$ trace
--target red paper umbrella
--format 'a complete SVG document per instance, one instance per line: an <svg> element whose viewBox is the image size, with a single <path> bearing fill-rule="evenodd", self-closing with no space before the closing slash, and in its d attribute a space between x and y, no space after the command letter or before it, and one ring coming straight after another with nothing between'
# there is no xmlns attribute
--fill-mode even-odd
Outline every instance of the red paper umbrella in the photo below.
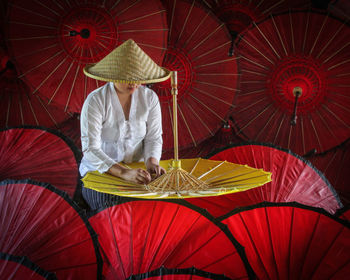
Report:
<svg viewBox="0 0 350 280"><path fill-rule="evenodd" d="M327 178L338 193L341 200L345 206L350 206L350 183L349 181L350 167L349 163L350 159L350 141L348 140L341 145L335 149L333 149L324 154L316 155L309 158L309 159L315 166L317 168L324 173Z"/></svg>
<svg viewBox="0 0 350 280"><path fill-rule="evenodd" d="M41 280L46 279L53 280L57 279L54 273L51 273L44 270L30 261L30 260L25 257L20 257L7 254L3 253L0 253L0 275L1 279L7 279L20 280L24 279L37 280Z"/></svg>
<svg viewBox="0 0 350 280"><path fill-rule="evenodd" d="M72 117L61 123L59 125L57 129L62 133L69 138L74 142L76 147L81 151L81 147L80 122L79 115L75 113Z"/></svg>
<svg viewBox="0 0 350 280"><path fill-rule="evenodd" d="M190 2L182 1L166 1L169 25L169 35L168 48L163 61L163 66L178 73L178 112L179 148L192 147L209 137L214 135L225 120L232 105L236 90L237 76L237 69L236 58L228 57L228 52L230 45L230 37L224 25L218 22L213 14L197 5L194 0ZM173 148L172 119L172 99L170 81L153 85L160 99L162 110L164 150L169 150Z"/></svg>
<svg viewBox="0 0 350 280"><path fill-rule="evenodd" d="M311 5L307 1L303 0L289 0L285 1L267 0L255 0L251 1L231 0L216 1L212 0L202 0L214 13L218 18L226 24L230 31L236 34L241 32L249 26L252 22L256 22L261 20L272 14L287 11L292 8L307 8Z"/></svg>
<svg viewBox="0 0 350 280"><path fill-rule="evenodd" d="M185 199L191 203L206 209L213 215L217 217L225 214L238 207L256 204L264 201L275 202L289 202L296 201L303 204L322 208L331 213L335 213L342 205L335 191L326 178L306 160L289 151L262 144L246 144L248 145L234 146L230 147L222 151L211 157L212 160L225 160L239 164L245 164L255 168L259 168L272 173L272 181L261 187L238 193L218 197Z"/></svg>
<svg viewBox="0 0 350 280"><path fill-rule="evenodd" d="M347 279L350 272L350 228L349 224L331 217L319 209L296 204L273 204L248 207L231 215L222 221L245 248L248 259L257 275L257 279Z"/></svg>
<svg viewBox="0 0 350 280"><path fill-rule="evenodd" d="M0 195L1 199L0 224L1 231L0 246L0 251L17 256L26 256L33 262L43 269L55 273L58 279L101 279L101 257L98 248L97 238L86 217L73 201L63 192L58 190L47 184L26 180L19 181L5 180L0 183Z"/></svg>
<svg viewBox="0 0 350 280"><path fill-rule="evenodd" d="M248 264L244 262L245 258L242 249L220 224L216 223L198 212L179 204L160 201L131 201L105 209L91 217L89 221L99 236L99 240L103 253L107 258L110 267L105 269L104 274L108 279L123 279L154 270L162 266L172 269L179 269L192 267L212 273L223 274L232 279L245 279L252 274Z"/></svg>
<svg viewBox="0 0 350 280"><path fill-rule="evenodd" d="M301 155L305 155L311 150L324 151L336 146L348 138L350 133L350 105L348 95L348 89L350 85L350 46L349 42L350 32L349 26L329 16L317 13L308 12L295 12L273 16L250 29L241 36L236 46L236 52L240 57L240 67L242 75L240 82L240 90L237 95L236 106L233 116L239 128L238 132L251 140L273 143L289 149Z"/></svg>
<svg viewBox="0 0 350 280"><path fill-rule="evenodd" d="M136 0L130 1L126 0L118 1L107 0L91 1L60 1L13 0L9 10L10 24L8 30L9 47L16 59L16 64L23 78L32 86L32 93L47 97L49 103L53 102L59 105L66 111L80 112L85 96L102 84L83 75L83 67L89 63L95 63L108 54L121 43L132 37L156 62L161 62L166 45L167 31L166 27L165 12L161 5L159 0L142 1Z"/></svg>
<svg viewBox="0 0 350 280"><path fill-rule="evenodd" d="M139 275L135 275L128 278L128 280L139 280L143 279L158 280L199 280L212 279L229 280L231 279L223 275L209 273L204 271L193 268L181 269L168 269L164 267Z"/></svg>
<svg viewBox="0 0 350 280"><path fill-rule="evenodd" d="M58 132L53 130L36 127L22 127L3 130L0 130L0 181L8 178L15 179L23 179L30 178L38 181L50 183L57 188L62 190L72 197L75 191L79 180L78 167L78 162L80 159L80 154L78 150L71 141Z"/></svg>

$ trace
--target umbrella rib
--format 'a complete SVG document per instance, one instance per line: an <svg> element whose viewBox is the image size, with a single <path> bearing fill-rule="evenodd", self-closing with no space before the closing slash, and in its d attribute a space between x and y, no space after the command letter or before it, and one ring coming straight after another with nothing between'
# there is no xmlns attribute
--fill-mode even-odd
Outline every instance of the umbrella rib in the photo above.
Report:
<svg viewBox="0 0 350 280"><path fill-rule="evenodd" d="M261 130L260 128L260 131L256 136L254 139L256 140L254 141L257 141L261 134L262 133L264 132L266 127L268 126L270 122L276 114L279 111L277 110L279 109L275 108L274 112L273 112L265 124Z"/></svg>
<svg viewBox="0 0 350 280"><path fill-rule="evenodd" d="M292 45L292 49L293 53L295 53L295 49L294 34L293 29L292 16L290 10L289 13L289 17L290 23L291 33Z"/></svg>
<svg viewBox="0 0 350 280"><path fill-rule="evenodd" d="M38 124L39 126L39 123L33 108L31 102L30 98L28 97L30 96L27 96L28 100L28 103L31 111L35 120L37 126ZM22 107L21 105L21 113L23 119Z"/></svg>
<svg viewBox="0 0 350 280"><path fill-rule="evenodd" d="M249 92L245 93L240 93L239 96L241 96L239 97L246 96L253 94L264 92L266 91L266 88L262 88L262 89Z"/></svg>
<svg viewBox="0 0 350 280"><path fill-rule="evenodd" d="M162 31L166 31L169 29L165 28L161 28L163 29L141 29L127 30L123 30L118 32L121 33L128 33L143 32L147 32ZM102 35L101 37L103 37Z"/></svg>
<svg viewBox="0 0 350 280"><path fill-rule="evenodd" d="M159 14L167 12L164 10L159 10L161 11L157 11L146 15L131 19L132 20L122 21L121 20L120 25L125 24L127 24L131 22L138 21L138 20L153 16Z"/></svg>
<svg viewBox="0 0 350 280"><path fill-rule="evenodd" d="M167 48L161 47L154 45L147 44L139 42L138 41L138 45L143 46L149 47L162 50L167 50Z"/></svg>
<svg viewBox="0 0 350 280"><path fill-rule="evenodd" d="M304 123L304 119L301 115L300 119L301 129L302 144L303 150L303 154L307 153L306 152L305 141L305 136Z"/></svg>
<svg viewBox="0 0 350 280"><path fill-rule="evenodd" d="M39 96L36 96L39 102L42 106L43 108L47 113L50 118L54 124L57 129L58 124L57 123L47 108L43 103Z"/></svg>
<svg viewBox="0 0 350 280"><path fill-rule="evenodd" d="M201 101L192 94L189 95L194 99L209 111L219 118L220 120L224 121L224 119L220 116L213 110L208 106Z"/></svg>
<svg viewBox="0 0 350 280"><path fill-rule="evenodd" d="M221 73L217 72L215 73L196 73L196 76L235 76L233 77L241 76L241 74L239 73Z"/></svg>
<svg viewBox="0 0 350 280"><path fill-rule="evenodd" d="M327 111L330 113L339 121L349 129L350 127L341 119L332 111L325 105L321 106Z"/></svg>
<svg viewBox="0 0 350 280"><path fill-rule="evenodd" d="M219 64L227 62L234 61L238 59L236 56L235 58L231 58L222 60L219 60L214 62L198 65L197 65L193 68L195 69L207 66Z"/></svg>
<svg viewBox="0 0 350 280"><path fill-rule="evenodd" d="M63 50L59 52L58 52L54 55L49 58L43 62L28 70L24 73L19 76L18 78L21 78L26 75L30 72L40 67L48 62L63 52Z"/></svg>
<svg viewBox="0 0 350 280"><path fill-rule="evenodd" d="M265 35L254 21L253 24L257 29L259 32L263 37L273 51L276 55L279 58L277 59L281 59L280 55L278 53L271 43L267 38Z"/></svg>
<svg viewBox="0 0 350 280"><path fill-rule="evenodd" d="M6 121L6 126L8 126L10 111L12 100L13 95L11 93L9 96L8 106L7 106Z"/></svg>
<svg viewBox="0 0 350 280"><path fill-rule="evenodd" d="M194 6L195 2L196 1L192 1L192 3L190 9L189 8L185 19L183 23L182 28L178 36L177 37L177 43L180 40L184 30L186 26L190 15ZM184 45L185 47L186 45L186 41Z"/></svg>
<svg viewBox="0 0 350 280"><path fill-rule="evenodd" d="M37 37L31 37L15 38L10 38L9 41L15 41L30 40L46 39L54 39L57 37L55 36L39 36Z"/></svg>
<svg viewBox="0 0 350 280"><path fill-rule="evenodd" d="M320 56L329 45L334 39L343 28L345 25L345 23L342 24L344 25L340 25L342 26L338 29L337 30L333 36L322 49L316 57L317 58L321 57Z"/></svg>
<svg viewBox="0 0 350 280"><path fill-rule="evenodd" d="M242 55L241 54L239 58L242 58L257 66L258 66L266 70L269 70L269 68L262 65L254 61L253 61Z"/></svg>
<svg viewBox="0 0 350 280"><path fill-rule="evenodd" d="M334 104L339 107L348 112L350 112L349 108L346 107L342 105L336 101L335 101L331 99L328 100L328 101L333 104Z"/></svg>
<svg viewBox="0 0 350 280"><path fill-rule="evenodd" d="M55 23L56 23L56 20L51 17L45 16L39 13L34 12L33 10L29 10L25 8L19 6L15 4L11 3L11 6L18 9L22 10L30 14L33 14L37 16L42 17L46 19Z"/></svg>
<svg viewBox="0 0 350 280"><path fill-rule="evenodd" d="M302 52L305 53L305 46L307 41L307 37L309 36L307 36L309 25L309 23L310 13L307 13L307 20L305 30L303 44L302 48Z"/></svg>
<svg viewBox="0 0 350 280"><path fill-rule="evenodd" d="M321 63L324 64L326 63L332 58L344 49L350 44L350 42L346 43L343 47L340 48L331 55L326 59ZM332 68L328 68L327 70L333 69L335 67L330 67Z"/></svg>
<svg viewBox="0 0 350 280"><path fill-rule="evenodd" d="M280 0L280 1L274 4L265 10L261 12L264 14L267 14L268 13L274 8L283 2L284 2L284 0ZM264 1L259 2L261 3Z"/></svg>
<svg viewBox="0 0 350 280"><path fill-rule="evenodd" d="M140 2L140 0L136 0L135 2L131 4L127 7L117 13L116 14L117 18L118 17L125 12L135 5L139 2ZM115 6L119 3L119 2L120 1L116 2L110 10L113 10Z"/></svg>
<svg viewBox="0 0 350 280"><path fill-rule="evenodd" d="M36 0L33 0L40 5L53 13L57 16L59 17L61 15L49 7L45 5L40 1Z"/></svg>
<svg viewBox="0 0 350 280"><path fill-rule="evenodd" d="M34 51L28 53L24 53L26 54L16 56L16 58L21 58L26 56L30 56L37 53L42 52L45 50L58 46L58 44L56 43L54 44L43 48L37 49Z"/></svg>
<svg viewBox="0 0 350 280"><path fill-rule="evenodd" d="M214 167L208 171L199 176L198 179L200 179L204 177L212 172L218 168L226 162L224 161L222 162L221 162ZM210 179L206 180L209 181L209 180Z"/></svg>
<svg viewBox="0 0 350 280"><path fill-rule="evenodd" d="M214 135L207 125L206 124L196 112L192 107L190 104L186 103L186 104L197 118L201 123L208 131L213 137Z"/></svg>
<svg viewBox="0 0 350 280"><path fill-rule="evenodd" d="M265 55L257 48L248 41L242 36L239 37L248 45L263 57L269 62L273 65L275 65L275 63Z"/></svg>
<svg viewBox="0 0 350 280"><path fill-rule="evenodd" d="M73 89L75 85L78 74L78 72L80 69L80 64L78 64L76 70L76 71L73 82L71 86L71 87L67 100L64 111L65 112L67 111L68 105L70 101L72 92L73 92Z"/></svg>
<svg viewBox="0 0 350 280"><path fill-rule="evenodd" d="M225 89L232 91L238 90L237 89L229 87L228 87L218 84L211 83L207 82L203 82L203 81L196 80L196 81L198 84L202 84L211 86L220 88Z"/></svg>
<svg viewBox="0 0 350 280"><path fill-rule="evenodd" d="M321 142L317 131L313 121L311 117L310 118L310 122L314 131L316 137L319 145L320 146L322 151L323 151L322 143Z"/></svg>
<svg viewBox="0 0 350 280"><path fill-rule="evenodd" d="M209 94L209 93L199 89L200 88L193 87L193 89L207 96L223 103L227 105L232 106L233 104L226 101L218 97L213 94Z"/></svg>
<svg viewBox="0 0 350 280"><path fill-rule="evenodd" d="M192 175L199 163L200 162L200 158L198 158L195 164L189 173L190 174Z"/></svg>
<svg viewBox="0 0 350 280"><path fill-rule="evenodd" d="M253 71L247 70L242 69L241 71L242 73L245 72L255 74L261 76L267 77L267 75L262 73ZM237 74L240 75L242 74Z"/></svg>
<svg viewBox="0 0 350 280"><path fill-rule="evenodd" d="M22 124L24 124L23 112L22 107L22 98L20 98L19 106L21 119Z"/></svg>
<svg viewBox="0 0 350 280"><path fill-rule="evenodd" d="M272 239L273 241L271 229L271 224L269 218L268 212L267 211L267 207L264 208L264 209L267 226L269 234L269 238L271 249L273 255L273 259L274 267L273 265L277 278L278 279L282 279L282 277L279 277L279 274L277 264L277 260L273 244ZM275 277L271 277L271 279L273 278Z"/></svg>
<svg viewBox="0 0 350 280"><path fill-rule="evenodd" d="M337 64L332 66L333 67L330 67L327 69L328 71L333 69L339 66L347 63L350 62L350 59L343 61Z"/></svg>
<svg viewBox="0 0 350 280"><path fill-rule="evenodd" d="M292 132L294 126L290 125L289 128L288 139L287 144L287 148L290 149L290 143Z"/></svg>
<svg viewBox="0 0 350 280"><path fill-rule="evenodd" d="M231 41L227 41L227 42L220 45L202 54L192 58L192 60L191 58L192 62L197 60L213 52L214 52L219 49L227 45L230 45L231 43Z"/></svg>
<svg viewBox="0 0 350 280"><path fill-rule="evenodd" d="M250 103L250 105L249 106L245 106L244 108L240 110L235 112L236 113L240 113L245 111L246 110L251 109L249 108L253 107L259 103L267 99L267 98L268 97L264 96L260 99L259 99L254 103Z"/></svg>
<svg viewBox="0 0 350 280"><path fill-rule="evenodd" d="M170 37L171 39L172 37L173 24L174 16L175 12L176 0L174 0L173 3L172 11L170 21L169 27L168 42Z"/></svg>
<svg viewBox="0 0 350 280"><path fill-rule="evenodd" d="M15 21L9 21L10 24L15 24L27 26L34 27L45 28L55 30L57 29L54 27L42 25L36 24L31 24L23 22Z"/></svg>
<svg viewBox="0 0 350 280"><path fill-rule="evenodd" d="M279 133L283 123L285 119L285 118L282 114L282 121L280 123L275 136L273 143L275 144Z"/></svg>
<svg viewBox="0 0 350 280"><path fill-rule="evenodd" d="M258 114L245 125L244 127L240 128L238 132L236 133L240 133L245 129L254 121L259 117L267 110L273 105L271 104L270 104L267 106ZM266 98L261 99L260 101L264 99Z"/></svg>
<svg viewBox="0 0 350 280"><path fill-rule="evenodd" d="M328 17L324 17L324 20L322 24L321 28L320 28L316 38L314 41L313 45L309 53L309 55L311 55L318 40L322 31L323 31L323 29Z"/></svg>
<svg viewBox="0 0 350 280"><path fill-rule="evenodd" d="M288 55L287 51L282 39L279 29L278 29L273 16L271 16L272 21L278 35L280 41L285 53L285 55Z"/></svg>
<svg viewBox="0 0 350 280"><path fill-rule="evenodd" d="M209 34L201 41L189 51L188 50L188 54L190 54L206 41L214 34L220 29L221 29L226 25L223 23L219 26L213 31ZM197 28L194 33L192 33L190 38L186 41L190 41L189 40L195 33L199 28L202 23L201 21L200 25L197 26ZM205 18L203 20L207 18L208 14L207 14Z"/></svg>
<svg viewBox="0 0 350 280"><path fill-rule="evenodd" d="M196 142L194 138L190 128L183 113L181 109L180 104L177 104L177 107L181 116L184 121L186 127L189 133L193 143L194 143L194 146L196 146Z"/></svg>
<svg viewBox="0 0 350 280"><path fill-rule="evenodd" d="M187 39L183 45L183 48L187 47L188 43L191 42L191 41L193 37L197 32L201 26L207 18L209 14L207 13L201 20L199 24L198 24L196 28ZM189 54L191 53L193 49L192 49L187 53ZM194 0L193 3L195 2Z"/></svg>

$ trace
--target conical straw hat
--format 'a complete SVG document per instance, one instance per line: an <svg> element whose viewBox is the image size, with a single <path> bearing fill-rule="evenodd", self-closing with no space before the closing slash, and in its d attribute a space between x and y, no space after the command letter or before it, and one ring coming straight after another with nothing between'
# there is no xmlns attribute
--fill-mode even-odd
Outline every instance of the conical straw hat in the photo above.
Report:
<svg viewBox="0 0 350 280"><path fill-rule="evenodd" d="M131 38L118 47L96 64L87 65L84 69L84 73L89 77L99 80L106 81L124 83L136 83L143 84L160 82L166 80L170 77L170 71L157 65Z"/></svg>

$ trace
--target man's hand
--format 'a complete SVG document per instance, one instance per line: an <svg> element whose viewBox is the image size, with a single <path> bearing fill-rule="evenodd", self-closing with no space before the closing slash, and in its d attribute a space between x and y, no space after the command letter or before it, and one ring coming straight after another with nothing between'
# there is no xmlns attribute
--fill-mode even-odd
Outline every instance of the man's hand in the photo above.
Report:
<svg viewBox="0 0 350 280"><path fill-rule="evenodd" d="M151 157L147 160L146 165L147 170L151 175L152 179L158 178L160 176L166 173L165 169L160 166L158 160L152 157Z"/></svg>
<svg viewBox="0 0 350 280"><path fill-rule="evenodd" d="M145 170L140 168L136 169L129 169L122 166L118 164L114 164L107 172L107 173L120 178L126 181L128 181L139 184L147 184L151 181L151 177L150 173Z"/></svg>

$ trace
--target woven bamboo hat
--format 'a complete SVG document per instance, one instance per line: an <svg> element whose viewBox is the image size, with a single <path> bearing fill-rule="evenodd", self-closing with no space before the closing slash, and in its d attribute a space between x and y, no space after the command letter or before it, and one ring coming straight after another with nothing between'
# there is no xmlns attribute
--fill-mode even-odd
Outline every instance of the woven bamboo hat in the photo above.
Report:
<svg viewBox="0 0 350 280"><path fill-rule="evenodd" d="M133 83L144 84L160 82L167 80L170 76L170 71L157 65L131 38L119 46L97 63L88 65L84 68L84 72L87 76L98 80L123 83Z"/></svg>

